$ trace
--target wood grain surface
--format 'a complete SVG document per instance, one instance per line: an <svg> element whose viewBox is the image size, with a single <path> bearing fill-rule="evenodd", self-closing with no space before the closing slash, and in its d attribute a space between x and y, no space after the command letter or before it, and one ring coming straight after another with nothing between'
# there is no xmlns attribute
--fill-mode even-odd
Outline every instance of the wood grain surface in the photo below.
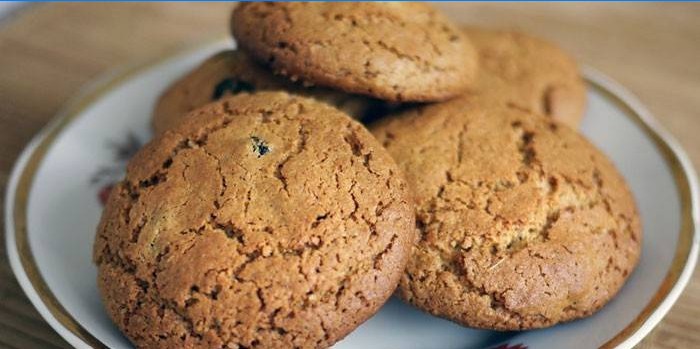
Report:
<svg viewBox="0 0 700 349"><path fill-rule="evenodd" d="M92 80L111 70L225 35L228 31L228 18L232 4L111 4L52 4L31 6L0 23L0 185L4 191L12 164L28 141L51 119L66 101ZM552 40L571 52L583 63L596 67L627 87L643 101L671 133L675 135L689 154L696 167L700 167L700 4L670 4L586 3L464 4L439 4L456 22L521 29ZM42 319L22 292L7 264L4 235L0 242L0 348L58 348L70 347ZM688 287L668 315L638 348L700 348L700 274L696 271Z"/></svg>

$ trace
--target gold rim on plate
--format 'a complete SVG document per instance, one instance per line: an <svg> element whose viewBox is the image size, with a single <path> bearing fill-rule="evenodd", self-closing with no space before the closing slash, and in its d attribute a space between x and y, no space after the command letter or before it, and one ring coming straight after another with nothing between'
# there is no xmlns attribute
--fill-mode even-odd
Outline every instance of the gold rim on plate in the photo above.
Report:
<svg viewBox="0 0 700 349"><path fill-rule="evenodd" d="M152 61L116 75L81 98L64 112L59 119L36 139L37 145L31 150L31 154L21 171L13 202L5 202L12 205L13 228L17 252L21 266L35 292L51 314L63 327L92 348L109 348L77 322L56 298L40 274L29 243L27 224L27 205L30 191L37 171L46 154L62 131L82 114L85 109L123 83L136 75L165 61L166 58L161 57ZM660 308L663 302L677 285L688 264L694 261L693 251L695 228L694 216L697 212L692 173L688 163L684 164L679 151L672 146L668 136L662 136L656 128L649 124L649 117L642 116L639 110L619 96L621 91L633 98L620 87L614 93L608 86L616 84L591 68L585 70L585 78L591 87L601 92L623 109L630 118L653 140L672 172L681 202L681 223L676 250L672 263L663 281L651 299L634 320L604 344L601 348L613 348L632 338Z"/></svg>

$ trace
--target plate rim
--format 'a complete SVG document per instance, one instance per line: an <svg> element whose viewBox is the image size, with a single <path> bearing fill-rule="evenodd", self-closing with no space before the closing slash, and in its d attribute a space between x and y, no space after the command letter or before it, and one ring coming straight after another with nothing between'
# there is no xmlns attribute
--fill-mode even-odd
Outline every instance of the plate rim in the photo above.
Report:
<svg viewBox="0 0 700 349"><path fill-rule="evenodd" d="M5 229L7 252L12 270L24 292L45 321L72 346L82 348L109 348L78 323L55 297L42 277L28 243L27 216L27 203L37 170L57 137L89 107L116 88L144 71L208 47L223 40L217 39L195 48L175 50L143 63L109 73L82 89L26 146L14 164L5 195ZM662 282L652 298L633 320L623 329L601 346L601 348L630 348L643 339L660 321L675 303L690 279L698 258L700 215L700 194L697 175L688 156L677 141L664 129L645 106L628 90L598 70L584 65L582 69L583 80L605 94L619 106L628 111L627 115L651 138L671 170L681 203L681 227L673 260Z"/></svg>

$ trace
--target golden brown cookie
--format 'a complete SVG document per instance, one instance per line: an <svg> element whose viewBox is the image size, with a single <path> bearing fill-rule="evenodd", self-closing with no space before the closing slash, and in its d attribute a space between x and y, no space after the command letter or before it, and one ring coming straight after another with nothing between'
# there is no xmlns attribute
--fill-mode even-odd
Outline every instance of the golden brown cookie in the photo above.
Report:
<svg viewBox="0 0 700 349"><path fill-rule="evenodd" d="M321 88L305 87L301 85L276 76L257 64L244 53L236 50L227 50L218 53L202 63L195 69L179 80L166 90L157 103L152 120L152 125L155 133L159 134L179 123L189 112L206 104L224 97L242 92L251 92L265 90L282 90L309 96L337 107L357 119L361 119L369 114L382 108L382 103L377 100Z"/></svg>
<svg viewBox="0 0 700 349"><path fill-rule="evenodd" d="M520 330L544 327L590 315L600 308L616 294L636 265L641 248L641 228L634 200L623 179L610 161L581 135L553 120L511 106L481 106L464 98L413 110L375 125L372 131L387 148L402 169L415 194L420 241L400 283L399 296L410 303L435 315L447 318L467 326L499 330Z"/></svg>
<svg viewBox="0 0 700 349"><path fill-rule="evenodd" d="M513 31L495 30L468 27L463 30L476 48L479 56L479 69L474 89L478 92L481 100L489 99L502 103L509 103L536 113L552 117L577 130L585 110L586 98L586 89L575 61L571 56L554 44L526 34Z"/></svg>
<svg viewBox="0 0 700 349"><path fill-rule="evenodd" d="M99 270L98 285L109 315L124 333L140 348L297 348L326 347L339 340L377 311L395 290L415 239L414 210L405 182L389 155L364 127L336 109L314 100L281 93L262 92L253 95L241 94L197 110L180 125L149 142L129 163L125 179L113 189L99 225L94 248L94 258Z"/></svg>
<svg viewBox="0 0 700 349"><path fill-rule="evenodd" d="M476 53L465 36L441 14L428 5L420 3L320 3L286 3L243 3L234 10L232 17L232 32L239 45L262 62L271 66L274 71L291 79L371 96L390 101L436 101L448 99L465 91L476 73Z"/></svg>

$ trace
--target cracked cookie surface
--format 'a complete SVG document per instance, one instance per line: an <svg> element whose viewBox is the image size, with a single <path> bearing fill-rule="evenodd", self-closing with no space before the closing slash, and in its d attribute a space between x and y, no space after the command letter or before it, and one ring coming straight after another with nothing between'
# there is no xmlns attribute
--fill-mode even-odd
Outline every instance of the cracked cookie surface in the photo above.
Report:
<svg viewBox="0 0 700 349"><path fill-rule="evenodd" d="M639 258L641 243L641 228L634 200L623 179L608 159L582 136L555 121L514 107L480 105L467 97L448 102L422 107L382 121L371 127L372 132L387 148L402 169L415 195L420 240L403 276L397 293L404 300L428 312L471 327L501 330L519 330L544 327L590 315L600 308L615 295L634 268Z"/></svg>
<svg viewBox="0 0 700 349"><path fill-rule="evenodd" d="M476 54L470 42L444 16L428 5L419 3L242 3L234 11L232 17L232 32L239 45L277 73L307 83L326 86L392 101L436 101L448 99L465 91L476 74Z"/></svg>
<svg viewBox="0 0 700 349"><path fill-rule="evenodd" d="M318 87L306 87L301 84L292 82L284 78L275 76L270 72L255 62L244 53L236 50L226 50L216 54L206 60L193 70L170 86L159 99L154 110L152 125L155 134L159 134L176 125L193 110L225 97L243 92L268 91L280 90L311 97L320 101L333 105L354 118L360 119L382 109L383 104L377 100L357 95L353 95Z"/></svg>
<svg viewBox="0 0 700 349"><path fill-rule="evenodd" d="M493 30L471 27L467 27L462 30L472 42L478 53L480 66L474 86L474 90L479 96L480 100L489 99L503 103L509 103L538 114L552 117L577 130L583 117L587 97L585 85L580 75L577 64L572 57L556 45L530 35L513 31L501 30Z"/></svg>
<svg viewBox="0 0 700 349"><path fill-rule="evenodd" d="M262 92L238 95L194 111L192 117L148 143L129 163L126 178L112 190L98 228L94 248L94 260L98 267L98 284L106 309L115 323L140 348L312 348L332 345L376 312L395 290L416 237L414 208L407 187L393 160L365 128L336 109L313 100L283 93Z"/></svg>

